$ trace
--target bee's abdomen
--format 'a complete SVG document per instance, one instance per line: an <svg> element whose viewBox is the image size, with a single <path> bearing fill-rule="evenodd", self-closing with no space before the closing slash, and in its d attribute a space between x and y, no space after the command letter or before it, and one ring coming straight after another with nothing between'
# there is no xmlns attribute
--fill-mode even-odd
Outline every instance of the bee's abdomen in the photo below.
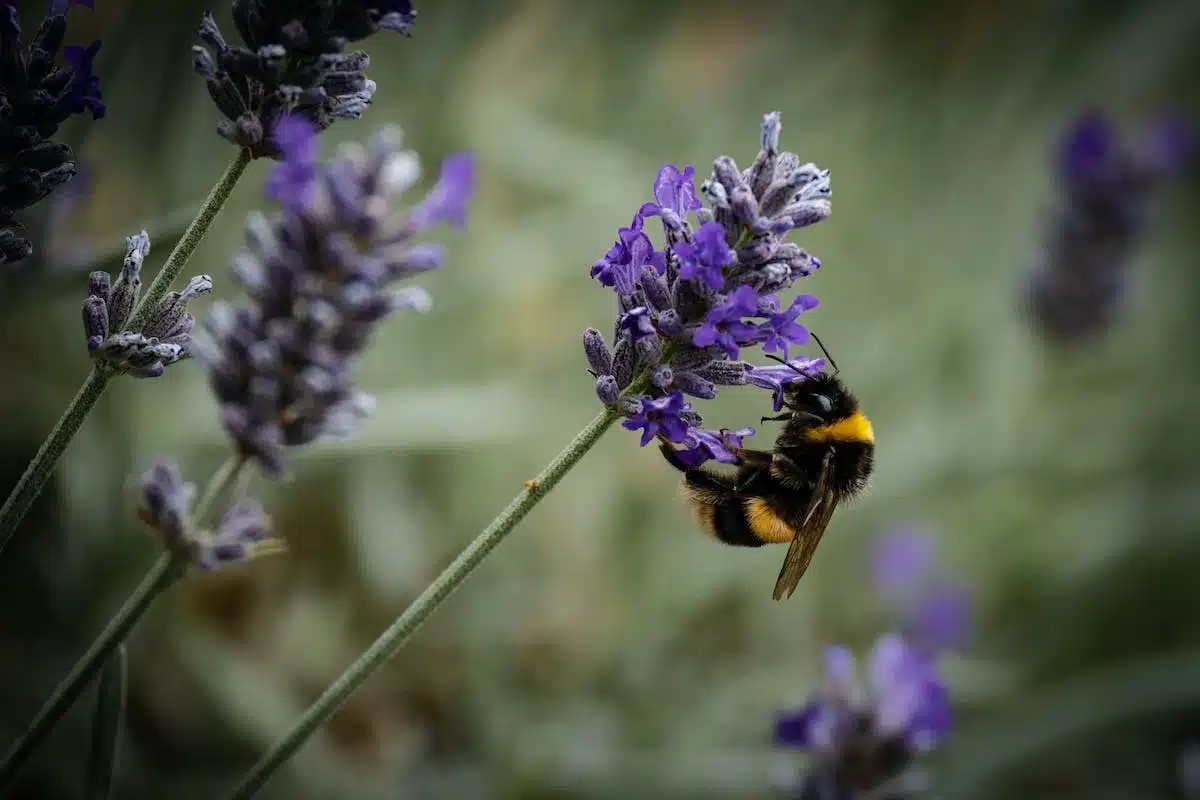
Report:
<svg viewBox="0 0 1200 800"><path fill-rule="evenodd" d="M760 547L766 543L756 536L749 522L743 500L735 496L723 500L713 508L712 529L714 536L724 543L732 546L749 547Z"/></svg>

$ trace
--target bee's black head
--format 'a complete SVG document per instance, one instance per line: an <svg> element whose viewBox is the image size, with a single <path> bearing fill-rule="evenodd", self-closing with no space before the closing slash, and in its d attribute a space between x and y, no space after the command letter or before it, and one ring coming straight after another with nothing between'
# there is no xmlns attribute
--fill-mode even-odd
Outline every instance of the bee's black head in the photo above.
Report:
<svg viewBox="0 0 1200 800"><path fill-rule="evenodd" d="M834 374L821 373L809 379L791 384L785 389L784 404L787 409L793 412L793 417L797 419L803 418L813 424L829 424L849 417L858 410L858 400Z"/></svg>

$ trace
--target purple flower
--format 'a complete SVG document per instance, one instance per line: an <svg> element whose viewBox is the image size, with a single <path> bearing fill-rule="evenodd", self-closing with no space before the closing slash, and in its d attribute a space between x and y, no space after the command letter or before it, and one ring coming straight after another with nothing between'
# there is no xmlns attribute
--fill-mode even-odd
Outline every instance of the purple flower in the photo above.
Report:
<svg viewBox="0 0 1200 800"><path fill-rule="evenodd" d="M796 382L805 380L823 370L825 364L824 359L799 359L790 360L787 365L755 366L746 372L746 383L773 391L773 408L777 413L783 409L786 387Z"/></svg>
<svg viewBox="0 0 1200 800"><path fill-rule="evenodd" d="M438 182L425 200L413 209L410 223L417 231L423 231L440 221L445 221L457 228L464 228L466 224L467 206L475 188L476 180L476 160L474 154L464 152L451 155L444 160Z"/></svg>
<svg viewBox="0 0 1200 800"><path fill-rule="evenodd" d="M637 421L633 429L644 429L641 402L663 400L672 391L700 399L715 398L719 387L751 383L775 391L777 408L783 401L785 386L807 376L786 368L757 368L740 358L744 348L760 345L769 353L805 342L809 333L796 319L817 300L803 294L781 311L778 294L818 268L820 262L786 237L792 229L824 219L830 210L830 173L778 149L781 117L775 112L762 118L759 153L748 169L741 170L731 157L721 156L713 160L712 175L700 188L708 207L697 197L693 168L666 164L660 168L652 186L654 200L640 205L628 227L619 228L616 243L591 267L590 276L616 291L618 298L612 345L592 328L584 335L584 349L600 401ZM735 435L700 430L701 418L690 409L680 414L681 423L697 431L682 451L684 459L699 463L709 460L730 461ZM662 224L661 250L646 222L656 216ZM800 359L805 368L821 363Z"/></svg>
<svg viewBox="0 0 1200 800"><path fill-rule="evenodd" d="M756 339L757 329L753 325L743 322L743 318L758 313L758 295L751 286L743 285L736 289L706 315L705 324L698 329L693 338L693 343L698 347L720 346L732 361L738 359L740 346L753 343Z"/></svg>
<svg viewBox="0 0 1200 800"><path fill-rule="evenodd" d="M809 333L805 327L795 321L798 315L819 305L818 299L810 295L798 295L787 309L769 315L768 320L758 326L758 334L761 338L763 351L767 353L773 353L781 350L786 358L790 358L788 344L802 345L808 341Z"/></svg>
<svg viewBox="0 0 1200 800"><path fill-rule="evenodd" d="M823 689L815 693L804 707L778 715L774 736L778 744L803 750L812 756L813 779L835 784L839 796L872 790L898 777L910 764L915 754L939 745L950 732L952 720L947 689L930 658L895 634L886 634L875 643L867 668L865 686L859 682L851 652L837 645L826 649L827 680Z"/></svg>
<svg viewBox="0 0 1200 800"><path fill-rule="evenodd" d="M21 261L33 254L33 244L16 214L33 206L70 181L79 169L72 148L53 139L60 126L69 118L89 111L95 120L105 115L98 79L92 73L92 61L101 44L62 47L68 26L67 12L72 0L58 0L49 4L42 23L27 44L22 42L18 4L9 0L0 12L0 48L5 66L0 72L0 141L5 144L0 155L0 264ZM61 51L63 66L55 63Z"/></svg>
<svg viewBox="0 0 1200 800"><path fill-rule="evenodd" d="M933 537L919 532L911 526L904 526L880 538L873 551L872 564L873 581L882 601L890 607L899 609L905 631L913 642L932 651L963 648L969 639L971 624L971 598L965 588L935 573L935 541Z"/></svg>
<svg viewBox="0 0 1200 800"><path fill-rule="evenodd" d="M598 279L602 285L614 287L618 294L624 297L633 296L636 291L636 281L642 269L650 260L653 253L653 246L649 238L641 229L642 221L636 217L631 227L618 229L618 239L602 259L594 265L590 273L591 277Z"/></svg>
<svg viewBox="0 0 1200 800"><path fill-rule="evenodd" d="M265 193L268 198L282 205L293 208L301 207L306 203L316 177L319 160L319 145L316 126L303 117L289 115L279 122L274 133L275 146L282 155L282 159L271 171L267 180Z"/></svg>
<svg viewBox="0 0 1200 800"><path fill-rule="evenodd" d="M733 451L740 449L745 438L754 435L756 429L746 428L735 431L722 430L717 431L695 428L691 428L684 443L687 448L678 450L676 454L683 463L691 467L698 467L711 459L721 463L736 464L740 459Z"/></svg>
<svg viewBox="0 0 1200 800"><path fill-rule="evenodd" d="M674 164L663 164L656 177L653 188L655 202L643 204L639 212L639 217L662 216L664 226L674 230L682 228L688 213L703 208L693 186L694 167L687 165L682 172Z"/></svg>
<svg viewBox="0 0 1200 800"><path fill-rule="evenodd" d="M686 402L681 391L676 390L660 398L641 397L639 410L621 424L630 431L642 430L640 446L644 447L660 433L672 442L679 443L686 441L691 427L680 415L690 410L690 404Z"/></svg>
<svg viewBox="0 0 1200 800"><path fill-rule="evenodd" d="M649 310L644 306L639 306L621 315L618 322L618 327L622 330L628 332L632 341L636 342L647 337L655 335L656 332L651 319Z"/></svg>
<svg viewBox="0 0 1200 800"><path fill-rule="evenodd" d="M703 224L695 235L693 246L681 241L675 248L675 252L681 259L680 277L687 280L699 280L714 291L723 290L725 282L724 268L735 260L734 252L726 245L724 228L714 222Z"/></svg>
<svg viewBox="0 0 1200 800"><path fill-rule="evenodd" d="M243 304L217 303L192 347L205 364L226 431L241 454L254 459L271 476L284 470L286 449L325 438L346 438L372 409L373 401L353 383L353 365L370 342L380 322L396 311L428 309L431 300L421 288L394 289L397 282L441 265L443 250L414 240L414 236L438 220L461 222L462 206L473 182L469 159L450 158L437 185L416 210L407 213L394 207L400 195L414 186L420 174L415 153L399 149L399 131L384 131L365 149L351 148L335 161L319 166L301 200L292 190L281 190L285 204L280 219L274 224L258 213L247 220L249 250L236 258L233 271L249 297Z"/></svg>

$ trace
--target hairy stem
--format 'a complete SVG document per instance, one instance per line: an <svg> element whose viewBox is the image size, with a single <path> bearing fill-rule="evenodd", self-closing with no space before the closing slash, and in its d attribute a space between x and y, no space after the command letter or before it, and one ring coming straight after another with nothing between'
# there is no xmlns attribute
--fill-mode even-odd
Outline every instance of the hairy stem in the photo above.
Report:
<svg viewBox="0 0 1200 800"><path fill-rule="evenodd" d="M115 650L122 644L156 599L179 580L189 566L182 555L166 552L161 555L120 609L53 692L24 733L9 750L0 764L0 796L10 789L16 777L28 760L108 661ZM246 462L244 458L237 456L227 461L212 477L194 514L195 520L202 520L212 509L217 498L234 483Z"/></svg>
<svg viewBox="0 0 1200 800"><path fill-rule="evenodd" d="M607 408L584 428L510 503L408 607L393 623L321 696L301 717L291 729L244 777L241 782L228 796L229 800L244 800L256 794L279 768L292 758L325 721L329 719L354 691L370 676L393 657L412 635L545 496L582 458L620 416Z"/></svg>
<svg viewBox="0 0 1200 800"><path fill-rule="evenodd" d="M0 509L0 554L8 543L50 477L70 442L98 401L113 376L98 369L94 369L41 446ZM129 325L130 330L137 331L142 328L161 299L165 296L225 204L250 160L249 151L243 149L216 184L138 304Z"/></svg>

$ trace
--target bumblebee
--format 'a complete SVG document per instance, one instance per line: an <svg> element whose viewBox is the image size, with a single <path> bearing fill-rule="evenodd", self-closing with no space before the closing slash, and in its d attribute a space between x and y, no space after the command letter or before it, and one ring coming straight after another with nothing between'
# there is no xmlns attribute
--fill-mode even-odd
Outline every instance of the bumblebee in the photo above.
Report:
<svg viewBox="0 0 1200 800"><path fill-rule="evenodd" d="M669 464L684 473L683 491L704 529L720 541L733 546L758 547L770 543L791 543L772 594L776 600L791 596L808 567L838 504L854 498L867 487L873 469L874 437L872 426L849 389L839 380L836 364L825 354L834 370L785 387L783 414L762 420L785 422L772 452L740 448L733 451L740 463L734 476L685 465L672 445L664 441L660 449Z"/></svg>

